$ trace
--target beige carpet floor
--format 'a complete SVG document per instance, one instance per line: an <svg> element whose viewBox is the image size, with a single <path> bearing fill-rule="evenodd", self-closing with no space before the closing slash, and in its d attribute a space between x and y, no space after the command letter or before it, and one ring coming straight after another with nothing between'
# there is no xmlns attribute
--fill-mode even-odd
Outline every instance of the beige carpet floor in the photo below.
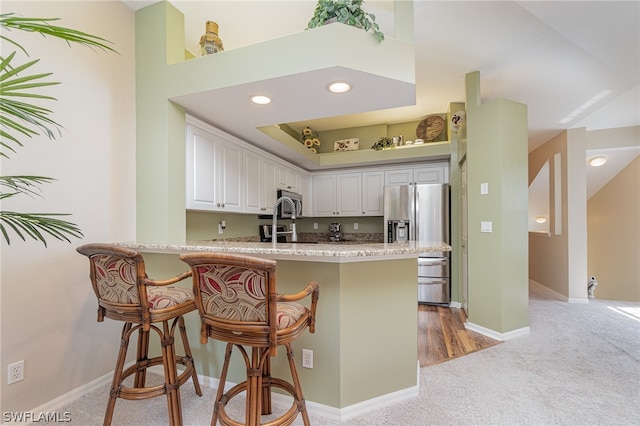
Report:
<svg viewBox="0 0 640 426"><path fill-rule="evenodd" d="M532 283L530 293L530 333L469 355L422 369L420 375L420 395L413 399L340 422L313 415L310 422L315 425L541 425L640 425L640 304L592 300L587 304L571 304L557 300L544 288ZM139 426L167 424L165 397L144 401L117 401L113 424ZM59 410L70 412L73 425L101 425L108 391L106 386L85 395ZM189 382L181 389L185 425L209 425L215 389L204 388L202 399L197 396ZM243 412L239 404L233 403L238 412ZM303 424L299 417L294 424Z"/></svg>

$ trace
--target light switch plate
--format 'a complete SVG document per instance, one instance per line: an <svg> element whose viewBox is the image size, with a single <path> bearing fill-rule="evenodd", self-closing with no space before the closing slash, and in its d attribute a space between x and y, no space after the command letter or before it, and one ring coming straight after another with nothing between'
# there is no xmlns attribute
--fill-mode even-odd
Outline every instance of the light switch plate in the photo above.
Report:
<svg viewBox="0 0 640 426"><path fill-rule="evenodd" d="M487 195L489 190L488 189L488 183L485 182L480 184L480 191L481 195Z"/></svg>
<svg viewBox="0 0 640 426"><path fill-rule="evenodd" d="M488 233L492 232L492 222L490 221L482 221L481 224L481 232L484 233Z"/></svg>

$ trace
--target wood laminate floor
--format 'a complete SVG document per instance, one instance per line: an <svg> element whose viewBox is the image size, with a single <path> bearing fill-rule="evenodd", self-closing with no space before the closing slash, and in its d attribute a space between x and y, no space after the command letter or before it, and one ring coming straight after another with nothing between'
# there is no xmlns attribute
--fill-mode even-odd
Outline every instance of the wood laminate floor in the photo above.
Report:
<svg viewBox="0 0 640 426"><path fill-rule="evenodd" d="M418 305L418 347L420 366L425 367L452 359L501 343L500 341L489 338L479 333L465 329L466 316L462 309L427 305Z"/></svg>

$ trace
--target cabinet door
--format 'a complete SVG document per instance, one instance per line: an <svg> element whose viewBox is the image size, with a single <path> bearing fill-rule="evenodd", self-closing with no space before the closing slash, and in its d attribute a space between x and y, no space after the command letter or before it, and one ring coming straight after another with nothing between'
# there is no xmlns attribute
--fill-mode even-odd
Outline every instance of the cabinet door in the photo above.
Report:
<svg viewBox="0 0 640 426"><path fill-rule="evenodd" d="M243 211L246 213L261 213L263 190L262 163L262 156L254 152L244 149L243 154L244 190Z"/></svg>
<svg viewBox="0 0 640 426"><path fill-rule="evenodd" d="M218 188L220 191L219 199L220 205L220 210L225 211L242 212L242 195L243 191L242 182L242 177L243 149L239 146L227 141L221 139L218 145L218 149L216 153L218 169L218 177L220 181Z"/></svg>
<svg viewBox="0 0 640 426"><path fill-rule="evenodd" d="M337 215L342 216L362 216L362 210L361 196L362 186L362 173L350 173L348 174L337 174L336 179L336 203Z"/></svg>
<svg viewBox="0 0 640 426"><path fill-rule="evenodd" d="M383 191L385 179L384 172L381 171L377 172L362 172L362 215L369 216L383 216Z"/></svg>
<svg viewBox="0 0 640 426"><path fill-rule="evenodd" d="M427 183L446 183L445 178L445 168L442 166L430 166L426 167L413 169L414 182L418 184Z"/></svg>
<svg viewBox="0 0 640 426"><path fill-rule="evenodd" d="M385 171L385 185L396 185L409 184L413 182L413 169L399 169L397 170L389 170Z"/></svg>
<svg viewBox="0 0 640 426"><path fill-rule="evenodd" d="M312 215L313 211L312 207L314 203L312 197L311 180L310 175L306 174L299 174L299 179L298 192L302 195L303 201L303 208L302 213L303 217L307 217Z"/></svg>
<svg viewBox="0 0 640 426"><path fill-rule="evenodd" d="M187 191L186 208L196 210L216 210L217 198L217 179L215 163L216 159L215 153L216 143L214 137L208 133L202 130L192 126L187 126L187 140L186 153L187 163L186 167L187 173Z"/></svg>
<svg viewBox="0 0 640 426"><path fill-rule="evenodd" d="M336 194L335 190L336 186L336 175L321 175L313 177L313 216L321 217L332 216L336 216L336 208L335 204Z"/></svg>
<svg viewBox="0 0 640 426"><path fill-rule="evenodd" d="M277 165L274 161L264 158L262 162L262 179L263 187L261 201L261 207L260 209L262 214L272 214L273 212L277 194L277 177L278 169Z"/></svg>

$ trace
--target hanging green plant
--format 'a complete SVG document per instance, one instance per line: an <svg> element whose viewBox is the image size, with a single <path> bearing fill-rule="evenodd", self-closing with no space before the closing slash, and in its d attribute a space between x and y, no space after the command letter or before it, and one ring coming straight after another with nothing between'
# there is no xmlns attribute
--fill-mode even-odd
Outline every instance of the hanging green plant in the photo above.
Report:
<svg viewBox="0 0 640 426"><path fill-rule="evenodd" d="M393 142L392 138L388 137L382 137L378 139L378 141L374 144L373 144L371 148L377 151L379 150L390 149L395 147L393 143Z"/></svg>
<svg viewBox="0 0 640 426"><path fill-rule="evenodd" d="M53 140L62 127L49 117L52 111L27 100L44 101L53 101L57 99L32 91L44 87L61 84L45 80L52 73L31 74L31 67L40 61L36 59L22 64L16 64L16 50L5 57L0 55L0 156L9 158L8 153L16 153L16 149L24 145L23 138L30 138L43 134ZM24 241L27 237L40 241L46 246L47 236L70 242L69 236L79 238L83 235L77 225L58 218L67 215L62 213L26 213L7 211L0 211L0 231L8 245L11 241L9 236L10 230ZM16 16L12 13L0 14L0 38L7 46L12 45L29 57L25 48L7 36L12 29L38 33L91 47L96 47L106 51L116 51L108 45L108 40L76 30L50 24L58 18L26 18ZM48 176L0 176L0 200L19 195L41 196L39 185L56 181Z"/></svg>
<svg viewBox="0 0 640 426"><path fill-rule="evenodd" d="M360 28L366 31L372 31L374 36L379 43L384 39L384 34L380 31L379 26L375 21L375 15L364 11L362 8L363 0L318 0L313 16L308 24L307 29L318 27L331 22L338 22Z"/></svg>

